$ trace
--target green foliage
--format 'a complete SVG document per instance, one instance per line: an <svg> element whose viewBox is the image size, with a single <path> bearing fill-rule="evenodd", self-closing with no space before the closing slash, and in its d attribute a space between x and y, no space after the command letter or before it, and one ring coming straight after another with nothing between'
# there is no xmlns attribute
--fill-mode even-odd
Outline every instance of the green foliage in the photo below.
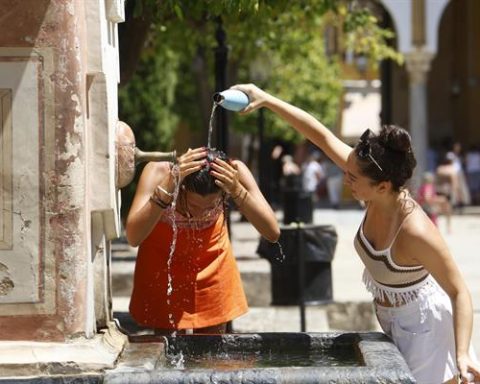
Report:
<svg viewBox="0 0 480 384"><path fill-rule="evenodd" d="M374 64L385 57L399 61L402 57L386 44L393 36L391 32L380 28L371 12L359 6L357 1L337 0L312 0L308 1L268 0L137 0L135 10L137 14L153 14L154 23L151 36L134 79L122 90L120 99L122 116L134 127L142 127L138 142L144 141L146 148L168 145L177 124L181 122L195 130L206 130L205 116L209 114L211 103L206 99L214 92L214 50L216 46L215 34L218 18L221 17L229 48L229 84L248 82L254 82L282 98L313 113L328 126L334 125L337 117L341 88L337 57L327 57L324 51L324 30L327 22L344 32L344 44L355 52L365 54ZM294 131L272 115L267 113L267 136L280 136L290 139L298 138ZM256 131L255 115L240 117L236 113L231 121L233 129L244 132ZM159 144L152 144L158 138Z"/></svg>
<svg viewBox="0 0 480 384"><path fill-rule="evenodd" d="M175 92L179 82L179 76L178 71L181 53L174 51L167 46L163 46L151 41L143 53L140 64L132 80L124 87L119 90L119 112L120 118L131 126L135 134L138 148L149 150L161 150L169 148L174 130L179 121L179 116L172 110L175 103Z"/></svg>
<svg viewBox="0 0 480 384"><path fill-rule="evenodd" d="M379 44L379 42L386 42L393 39L395 36L394 32L388 29L383 29L379 27L377 18L365 8L361 8L353 12L349 12L344 8L340 10L344 17L343 29L346 34L345 46L358 54L368 53L371 65L376 66L378 62L384 59L391 59L400 64L403 62L403 56L393 48L385 44Z"/></svg>

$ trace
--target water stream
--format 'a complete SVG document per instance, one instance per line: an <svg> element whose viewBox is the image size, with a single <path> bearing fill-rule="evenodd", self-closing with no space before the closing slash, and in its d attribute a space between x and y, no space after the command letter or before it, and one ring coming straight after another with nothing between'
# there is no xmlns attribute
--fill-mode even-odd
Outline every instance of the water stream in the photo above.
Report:
<svg viewBox="0 0 480 384"><path fill-rule="evenodd" d="M172 203L168 218L170 219L172 228L172 241L170 245L168 258L167 261L167 305L170 309L172 303L170 298L173 292L173 280L171 270L173 260L173 256L175 251L178 233L178 229L175 218L175 213L180 187L179 179L180 173L178 165L173 165L171 172L174 180L174 187ZM184 357L182 351L180 351L176 355L171 355L170 362L173 367L181 369L184 365ZM169 322L172 328L175 328L175 320L173 314L173 310L169 314ZM174 338L176 335L176 330L171 334Z"/></svg>
<svg viewBox="0 0 480 384"><path fill-rule="evenodd" d="M208 138L207 143L207 148L211 148L211 138L213 130L214 121L216 108L218 107L218 104L214 103L213 104L211 114L209 122Z"/></svg>
<svg viewBox="0 0 480 384"><path fill-rule="evenodd" d="M172 174L174 178L174 187L172 204L167 218L171 221L172 231L172 241L170 245L167 263L167 306L170 308L172 304L171 299L173 291L173 280L171 270L174 255L178 236L178 227L175 218L176 207L180 189L179 176L179 169L178 165L174 165L172 169ZM192 358L191 357L187 360L181 348L179 349L170 349L169 358L169 365L178 369L182 369L195 366L201 366L209 363L209 356L203 356ZM196 230L200 229L198 221L188 215L189 229L188 234L189 240L200 248L203 246L201 239L197 239L195 235ZM213 103L209 124L207 148L212 148L211 143L215 119L215 114L218 104ZM253 358L241 353L234 353L223 357L229 361L233 360L233 364L249 361ZM257 366L275 366L285 363L278 362L280 357L272 357L272 353L269 358L260 360ZM282 263L286 259L280 242L276 242L278 246L278 256L275 258ZM172 328L175 328L175 320L173 314L173 310L169 314L169 322ZM174 331L171 336L175 339L178 332ZM218 364L222 364L222 359L220 359ZM318 359L314 359L316 365ZM254 360L258 360L257 356Z"/></svg>

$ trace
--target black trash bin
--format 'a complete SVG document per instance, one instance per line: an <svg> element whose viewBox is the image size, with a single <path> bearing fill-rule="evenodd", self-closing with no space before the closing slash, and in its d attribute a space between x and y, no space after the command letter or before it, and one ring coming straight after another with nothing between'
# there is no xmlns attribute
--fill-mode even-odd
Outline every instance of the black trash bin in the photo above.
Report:
<svg viewBox="0 0 480 384"><path fill-rule="evenodd" d="M330 302L333 298L331 264L337 244L337 234L335 228L330 225L305 225L281 225L281 235L279 239L285 258L282 262L278 244L273 244L262 238L256 252L263 258L270 261L271 269L272 305L296 305L301 304L301 293L299 277L300 262L304 261L303 277L303 304L318 304Z"/></svg>

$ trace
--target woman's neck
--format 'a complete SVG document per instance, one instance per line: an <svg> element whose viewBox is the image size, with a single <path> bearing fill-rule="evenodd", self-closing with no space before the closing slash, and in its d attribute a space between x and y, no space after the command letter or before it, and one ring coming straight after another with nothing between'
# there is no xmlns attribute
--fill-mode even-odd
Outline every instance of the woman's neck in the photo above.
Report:
<svg viewBox="0 0 480 384"><path fill-rule="evenodd" d="M398 192L391 192L385 195L380 196L376 199L370 201L369 207L374 210L382 213L386 215L392 215L400 211L405 204L405 202L411 199L409 192L405 189L403 189Z"/></svg>

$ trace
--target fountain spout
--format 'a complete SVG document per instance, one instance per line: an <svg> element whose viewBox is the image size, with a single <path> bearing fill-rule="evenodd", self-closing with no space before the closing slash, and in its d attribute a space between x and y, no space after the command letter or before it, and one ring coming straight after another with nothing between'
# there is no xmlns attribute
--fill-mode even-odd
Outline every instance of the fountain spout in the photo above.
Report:
<svg viewBox="0 0 480 384"><path fill-rule="evenodd" d="M137 165L143 162L152 161L163 161L176 162L176 151L166 152L160 152L156 151L152 152L145 152L136 147L135 147L134 151L135 165Z"/></svg>
<svg viewBox="0 0 480 384"><path fill-rule="evenodd" d="M166 152L145 152L136 147L134 134L129 125L121 121L118 121L116 131L116 188L122 188L129 184L133 180L135 173L135 166L142 162L151 161L165 161L176 162L176 151Z"/></svg>

